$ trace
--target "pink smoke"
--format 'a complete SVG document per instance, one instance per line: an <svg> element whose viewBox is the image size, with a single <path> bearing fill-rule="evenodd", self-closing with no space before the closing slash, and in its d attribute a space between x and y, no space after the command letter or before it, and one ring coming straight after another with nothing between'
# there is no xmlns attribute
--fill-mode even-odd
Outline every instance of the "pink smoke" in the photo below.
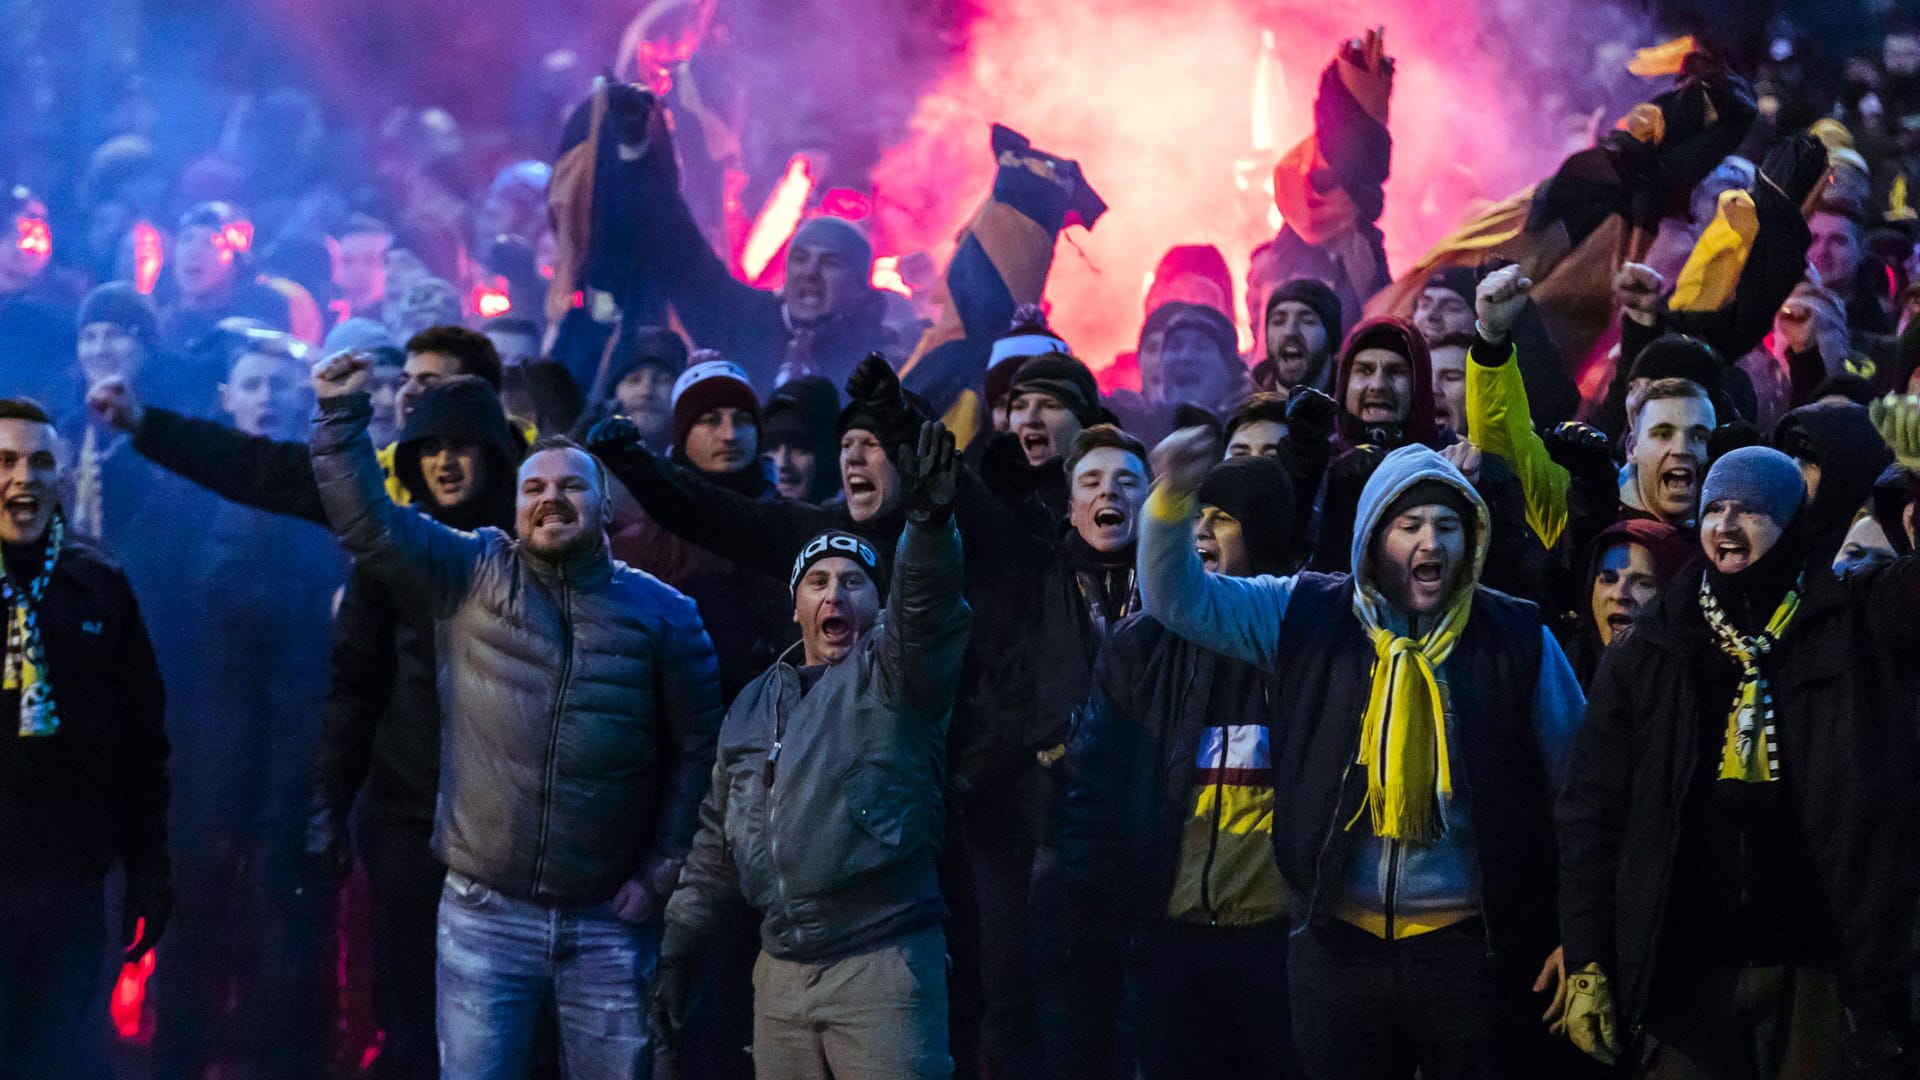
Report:
<svg viewBox="0 0 1920 1080"><path fill-rule="evenodd" d="M1536 104L1502 79L1503 59L1460 6L1403 0L991 0L970 27L964 54L918 103L907 139L891 147L874 173L874 229L883 255L923 249L943 260L992 180L987 124L998 120L1029 136L1040 149L1074 159L1112 209L1091 233L1072 231L1056 255L1047 295L1053 325L1096 370L1136 343L1147 276L1163 250L1177 243L1213 243L1225 254L1242 290L1250 250L1276 233L1268 184L1277 157L1310 132L1314 87L1340 41L1380 24L1398 67L1389 124L1396 143L1383 227L1391 267L1404 267L1454 226L1475 198L1498 198L1552 170L1566 150L1552 135L1560 117L1525 118ZM1272 35L1267 104L1270 139L1255 130L1254 85L1265 30ZM1243 295L1237 298L1243 341L1250 341Z"/></svg>

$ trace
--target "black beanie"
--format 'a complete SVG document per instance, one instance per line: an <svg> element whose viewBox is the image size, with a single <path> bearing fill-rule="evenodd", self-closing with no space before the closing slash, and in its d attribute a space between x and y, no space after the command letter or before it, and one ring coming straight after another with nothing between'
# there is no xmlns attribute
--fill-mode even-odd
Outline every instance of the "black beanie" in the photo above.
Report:
<svg viewBox="0 0 1920 1080"><path fill-rule="evenodd" d="M797 586L810 567L827 558L848 558L859 564L873 580L883 598L887 592L886 574L877 549L867 540L854 534L838 530L829 530L813 537L797 556L790 575L790 592L797 598Z"/></svg>
<svg viewBox="0 0 1920 1080"><path fill-rule="evenodd" d="M1270 321L1274 306L1282 302L1296 302L1305 305L1317 315L1326 329L1328 342L1337 345L1343 338L1342 311L1338 295L1327 285L1318 279L1309 277L1296 277L1284 282L1269 295L1265 313L1265 321Z"/></svg>
<svg viewBox="0 0 1920 1080"><path fill-rule="evenodd" d="M848 431L857 429L871 431L891 456L895 448L916 440L922 424L938 418L927 401L914 391L901 390L897 400L852 400L841 410L836 422L836 436L842 436Z"/></svg>
<svg viewBox="0 0 1920 1080"><path fill-rule="evenodd" d="M1429 276L1422 287L1422 291L1438 288L1452 292L1461 297L1471 306L1475 303L1479 280L1479 275L1473 267L1455 265L1440 268Z"/></svg>
<svg viewBox="0 0 1920 1080"><path fill-rule="evenodd" d="M834 428L840 409L839 392L828 379L820 376L805 376L790 380L774 391L768 398L762 412L765 419L762 436L763 449L770 450L776 446L795 445L813 448L835 442L838 438Z"/></svg>
<svg viewBox="0 0 1920 1080"><path fill-rule="evenodd" d="M1178 329L1196 329L1207 335L1218 347L1224 362L1234 369L1240 369L1237 334L1231 320L1216 309L1203 305L1172 301L1156 309L1156 314L1170 308L1174 309L1168 316L1164 325L1165 334L1169 336Z"/></svg>
<svg viewBox="0 0 1920 1080"><path fill-rule="evenodd" d="M1706 343L1696 338L1679 334L1665 334L1648 343L1633 360L1629 370L1631 379L1646 379L1654 381L1667 378L1682 378L1693 382L1707 390L1710 395L1717 395L1721 389L1723 365L1717 353Z"/></svg>
<svg viewBox="0 0 1920 1080"><path fill-rule="evenodd" d="M1478 524L1478 512L1469 497L1453 485L1438 479L1429 478L1417 481L1397 496L1371 524L1376 534L1400 515L1416 507L1428 505L1441 505L1454 509L1460 517L1469 537L1468 550L1471 551L1474 543L1473 533Z"/></svg>
<svg viewBox="0 0 1920 1080"><path fill-rule="evenodd" d="M1028 392L1042 393L1052 397L1074 415L1085 428L1101 422L1099 395L1097 381L1083 362L1065 353L1051 353L1026 360L1018 369L1008 388L1008 401Z"/></svg>
<svg viewBox="0 0 1920 1080"><path fill-rule="evenodd" d="M1230 514L1240 525L1243 538L1257 574L1280 574L1285 572L1294 508L1294 493L1288 473L1276 460L1258 454L1227 459L1209 469L1198 490L1198 502Z"/></svg>
<svg viewBox="0 0 1920 1080"><path fill-rule="evenodd" d="M100 285L87 294L79 308L76 330L82 330L92 323L107 323L122 327L151 352L158 346L157 316L151 302L128 282L116 281Z"/></svg>

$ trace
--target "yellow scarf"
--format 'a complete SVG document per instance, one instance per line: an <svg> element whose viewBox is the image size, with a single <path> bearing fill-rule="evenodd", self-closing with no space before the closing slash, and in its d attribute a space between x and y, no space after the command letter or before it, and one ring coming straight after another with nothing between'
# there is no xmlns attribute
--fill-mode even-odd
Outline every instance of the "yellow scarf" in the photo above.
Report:
<svg viewBox="0 0 1920 1080"><path fill-rule="evenodd" d="M1741 634L1726 616L1703 577L1700 596L1701 607L1721 651L1741 665L1742 675L1728 719L1718 778L1750 783L1774 782L1779 778L1780 768L1773 702L1769 686L1760 667L1760 658L1769 653L1791 623L1799 605L1798 583L1785 595L1762 632L1751 637Z"/></svg>
<svg viewBox="0 0 1920 1080"><path fill-rule="evenodd" d="M1434 627L1417 640L1396 634L1382 625L1376 601L1365 588L1355 588L1354 609L1376 652L1371 690L1363 721L1358 763L1368 770L1367 802L1374 834L1381 838L1431 842L1444 831L1440 803L1451 796L1451 772L1446 739L1444 698L1434 671L1447 659L1464 629L1470 612L1473 589L1465 589Z"/></svg>

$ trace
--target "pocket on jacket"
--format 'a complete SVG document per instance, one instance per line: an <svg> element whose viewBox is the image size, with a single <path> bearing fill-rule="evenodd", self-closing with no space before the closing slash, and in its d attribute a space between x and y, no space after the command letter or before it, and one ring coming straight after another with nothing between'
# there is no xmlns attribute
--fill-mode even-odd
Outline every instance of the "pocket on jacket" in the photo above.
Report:
<svg viewBox="0 0 1920 1080"><path fill-rule="evenodd" d="M866 762L857 762L843 773L841 780L846 796L846 805L855 825L869 837L889 847L900 847L910 839L909 825L913 810L912 795L903 777L887 766Z"/></svg>

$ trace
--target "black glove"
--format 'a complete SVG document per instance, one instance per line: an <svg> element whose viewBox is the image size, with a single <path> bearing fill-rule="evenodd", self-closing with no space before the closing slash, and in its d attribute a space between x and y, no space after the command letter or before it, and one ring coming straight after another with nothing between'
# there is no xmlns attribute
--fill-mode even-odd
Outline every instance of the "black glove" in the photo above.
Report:
<svg viewBox="0 0 1920 1080"><path fill-rule="evenodd" d="M921 426L917 449L911 444L903 445L898 449L897 464L900 477L902 505L909 521L922 525L943 524L951 517L958 487L960 465L953 436L940 421L930 421Z"/></svg>
<svg viewBox="0 0 1920 1080"><path fill-rule="evenodd" d="M1589 425L1573 421L1566 421L1555 426L1542 437L1549 457L1575 478L1610 477L1616 472L1612 456L1611 441L1605 433Z"/></svg>
<svg viewBox="0 0 1920 1080"><path fill-rule="evenodd" d="M1310 387L1299 387L1292 391L1286 406L1286 418L1289 436L1294 446L1303 451L1329 441L1334 435L1341 408L1329 395Z"/></svg>
<svg viewBox="0 0 1920 1080"><path fill-rule="evenodd" d="M678 957L662 957L658 963L645 1002L647 1021L652 1032L662 1044L670 1047L676 1042L685 1020L688 1007L691 974L686 959Z"/></svg>
<svg viewBox="0 0 1920 1080"><path fill-rule="evenodd" d="M638 427L628 417L617 415L600 420L591 427L587 434L586 449L605 464L609 470L617 474L623 466L646 460L651 456L644 446Z"/></svg>
<svg viewBox="0 0 1920 1080"><path fill-rule="evenodd" d="M165 876L153 874L129 874L122 916L122 939L128 943L125 949L125 962L136 963L152 951L160 939L170 919L174 904L173 893Z"/></svg>
<svg viewBox="0 0 1920 1080"><path fill-rule="evenodd" d="M1782 193L1790 203L1798 207L1825 177L1830 166L1826 147L1812 135L1799 133L1776 142L1769 150L1761 165L1760 174Z"/></svg>
<svg viewBox="0 0 1920 1080"><path fill-rule="evenodd" d="M884 355L874 351L863 359L849 377L845 385L845 391L850 403L895 404L901 402L901 384L897 374Z"/></svg>
<svg viewBox="0 0 1920 1080"><path fill-rule="evenodd" d="M606 122L620 143L629 146L637 146L647 142L649 121L657 102L650 91L635 84L615 83L608 86L606 96L607 103Z"/></svg>

